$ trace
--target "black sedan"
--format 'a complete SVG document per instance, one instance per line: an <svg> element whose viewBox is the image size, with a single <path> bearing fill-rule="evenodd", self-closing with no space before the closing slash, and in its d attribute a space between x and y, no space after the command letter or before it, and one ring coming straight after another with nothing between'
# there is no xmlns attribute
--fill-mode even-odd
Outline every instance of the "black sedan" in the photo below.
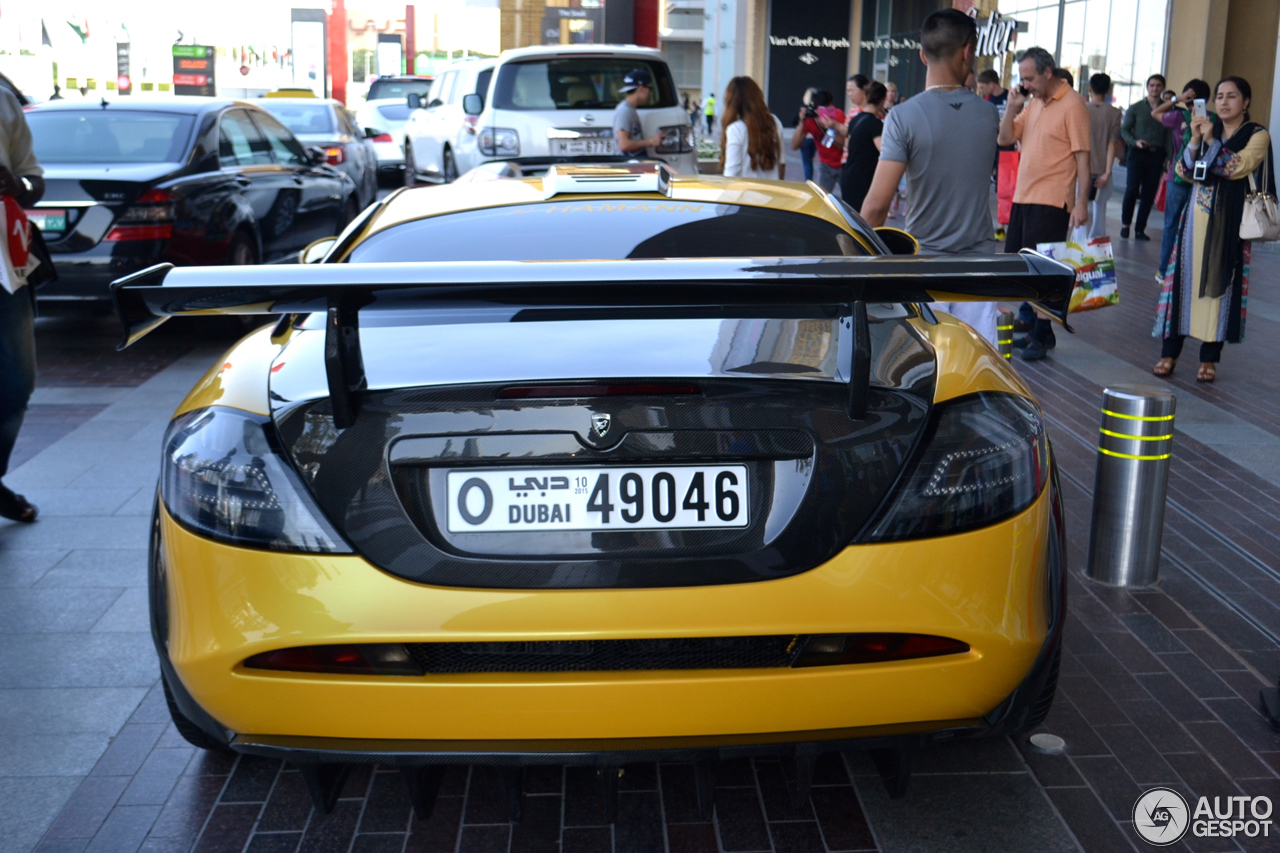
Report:
<svg viewBox="0 0 1280 853"><path fill-rule="evenodd" d="M229 100L179 97L129 102L58 102L27 110L36 153L45 171L47 189L43 200L28 214L44 235L60 277L39 291L41 300L108 300L111 280L163 261L179 265L249 264L293 259L311 241L338 233L360 210L358 189L348 176L323 163L324 153L306 149L284 125L259 107Z"/></svg>

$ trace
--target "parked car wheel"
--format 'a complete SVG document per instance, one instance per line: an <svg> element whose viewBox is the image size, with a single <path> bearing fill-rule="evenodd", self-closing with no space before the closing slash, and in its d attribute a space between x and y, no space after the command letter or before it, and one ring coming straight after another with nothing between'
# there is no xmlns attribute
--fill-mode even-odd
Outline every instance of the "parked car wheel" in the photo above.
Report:
<svg viewBox="0 0 1280 853"><path fill-rule="evenodd" d="M443 151L442 157L443 169L443 183L453 183L458 178L458 172L454 156L450 148L446 146Z"/></svg>
<svg viewBox="0 0 1280 853"><path fill-rule="evenodd" d="M404 173L404 185L407 187L415 187L419 184L412 145L406 140L404 147L405 164Z"/></svg>
<svg viewBox="0 0 1280 853"><path fill-rule="evenodd" d="M230 243L226 264L231 265L252 265L258 263L257 250L251 235L244 231L238 231L233 236Z"/></svg>

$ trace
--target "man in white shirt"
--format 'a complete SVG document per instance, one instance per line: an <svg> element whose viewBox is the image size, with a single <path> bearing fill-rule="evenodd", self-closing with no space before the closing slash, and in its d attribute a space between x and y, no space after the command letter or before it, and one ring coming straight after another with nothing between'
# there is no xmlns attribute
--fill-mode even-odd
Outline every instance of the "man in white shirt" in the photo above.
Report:
<svg viewBox="0 0 1280 853"><path fill-rule="evenodd" d="M9 461L35 382L34 297L24 278L19 276L10 284L15 288L0 287L0 478L7 473ZM43 173L33 151L31 135L18 97L6 87L0 87L0 196L11 196L21 208L30 208L42 197L44 190ZM35 522L37 513L36 507L0 483L0 517L24 523ZM9 263L9 240L0 234L0 251L5 253L4 263Z"/></svg>

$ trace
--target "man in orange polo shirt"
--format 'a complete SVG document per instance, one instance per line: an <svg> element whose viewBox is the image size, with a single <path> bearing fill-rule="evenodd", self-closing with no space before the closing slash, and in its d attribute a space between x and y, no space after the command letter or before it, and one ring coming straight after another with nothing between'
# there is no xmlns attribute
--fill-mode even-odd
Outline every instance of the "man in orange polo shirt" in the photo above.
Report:
<svg viewBox="0 0 1280 853"><path fill-rule="evenodd" d="M1006 252L1015 252L1045 242L1065 241L1070 230L1087 223L1090 177L1090 122L1086 105L1067 83L1055 74L1055 62L1050 52L1035 46L1018 55L1020 85L1010 90L1006 112L1001 120L998 144L1007 146L1020 141L1021 158L1006 239ZM1036 315L1025 302L1020 311L1020 325L1029 334L1013 344L1024 347L1023 360L1041 360L1056 342L1050 321Z"/></svg>

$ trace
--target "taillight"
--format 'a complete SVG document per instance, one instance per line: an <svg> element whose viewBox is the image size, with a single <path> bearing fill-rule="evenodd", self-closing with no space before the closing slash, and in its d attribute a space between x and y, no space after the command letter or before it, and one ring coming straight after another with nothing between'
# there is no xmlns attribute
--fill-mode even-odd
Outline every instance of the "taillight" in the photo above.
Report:
<svg viewBox="0 0 1280 853"><path fill-rule="evenodd" d="M464 117L464 127L468 133L473 135L476 134L479 119L479 115L473 116L468 115Z"/></svg>
<svg viewBox="0 0 1280 853"><path fill-rule="evenodd" d="M281 671L367 675L421 675L425 672L414 660L403 644L367 644L363 645L325 645L284 649L258 654L244 661L245 668Z"/></svg>
<svg viewBox="0 0 1280 853"><path fill-rule="evenodd" d="M175 218L174 195L167 189L152 189L145 192L117 218L115 225L104 239L108 241L122 241L167 239L171 237Z"/></svg>
<svg viewBox="0 0 1280 853"><path fill-rule="evenodd" d="M940 636L893 633L857 633L836 635L813 635L808 637L802 650L791 666L803 667L873 663L905 660L965 653L970 650L969 644Z"/></svg>
<svg viewBox="0 0 1280 853"><path fill-rule="evenodd" d="M371 138L373 142L382 143L392 143L394 140L390 133L380 133Z"/></svg>
<svg viewBox="0 0 1280 853"><path fill-rule="evenodd" d="M345 148L341 146L332 146L325 149L326 159L326 164L335 166L342 164L346 160Z"/></svg>

